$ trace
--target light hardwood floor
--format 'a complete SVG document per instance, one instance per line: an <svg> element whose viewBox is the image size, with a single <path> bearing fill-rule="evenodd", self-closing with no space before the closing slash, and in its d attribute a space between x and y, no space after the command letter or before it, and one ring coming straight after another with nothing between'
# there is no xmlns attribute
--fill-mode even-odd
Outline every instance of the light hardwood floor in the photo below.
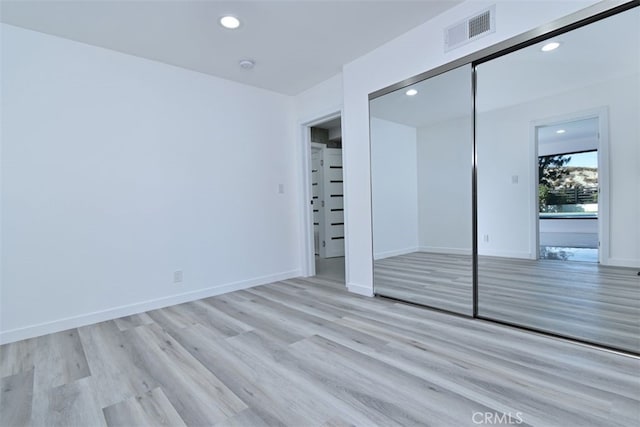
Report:
<svg viewBox="0 0 640 427"><path fill-rule="evenodd" d="M640 277L635 269L603 266L595 263L548 260L530 260L492 257L479 257L478 276L478 316L506 322L630 351L640 353ZM375 261L374 280L376 293L399 299L468 315L472 315L472 261L470 256L418 252Z"/></svg>
<svg viewBox="0 0 640 427"><path fill-rule="evenodd" d="M415 252L407 254L395 256L374 261L374 289L377 294L462 314L472 316L473 312L473 282L472 273L473 263L471 255L456 255L421 252Z"/></svg>
<svg viewBox="0 0 640 427"><path fill-rule="evenodd" d="M481 257L479 261L478 284L478 314L485 317L510 322L635 352L640 354L640 277L637 269L603 266L596 263L572 262L553 260L529 260Z"/></svg>
<svg viewBox="0 0 640 427"><path fill-rule="evenodd" d="M229 426L473 426L484 419L510 416L513 424L544 426L635 426L640 420L640 360L480 321L457 317L383 299L363 297L347 293L342 282L313 278L284 281L6 345L0 347L1 425L74 426L212 425Z"/></svg>

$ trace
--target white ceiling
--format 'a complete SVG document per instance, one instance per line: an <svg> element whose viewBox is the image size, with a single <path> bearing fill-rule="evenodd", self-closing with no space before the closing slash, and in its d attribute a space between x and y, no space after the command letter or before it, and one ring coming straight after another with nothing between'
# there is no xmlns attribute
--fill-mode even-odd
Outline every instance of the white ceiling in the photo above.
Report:
<svg viewBox="0 0 640 427"><path fill-rule="evenodd" d="M574 120L547 126L539 127L538 130L537 139L539 144L548 144L565 143L569 141L580 140L591 140L598 141L599 125L598 118L588 118L590 119ZM559 130L564 130L564 132L559 134L556 132Z"/></svg>
<svg viewBox="0 0 640 427"><path fill-rule="evenodd" d="M640 7L621 13L501 57L478 66L477 73L478 82L477 107L479 111L488 111L535 100L590 86L613 79L640 72ZM542 52L541 47L549 41L557 41L561 43L559 48L550 52Z"/></svg>
<svg viewBox="0 0 640 427"><path fill-rule="evenodd" d="M347 63L458 4L461 0L384 1L380 0L358 1L331 1L291 0L287 1L143 0L133 1L97 0L59 1L1 0L1 22L170 64L290 95L294 95L340 72L343 64ZM232 14L242 19L242 26L234 31L223 29L218 23L219 16ZM238 61L246 58L255 59L256 65L253 70L240 69Z"/></svg>
<svg viewBox="0 0 640 427"><path fill-rule="evenodd" d="M466 65L453 70L425 80L375 99L370 102L370 112L371 116L414 127L423 127L455 118L467 117L471 120L472 112L472 92L471 65ZM419 92L413 96L407 96L406 91L411 88Z"/></svg>

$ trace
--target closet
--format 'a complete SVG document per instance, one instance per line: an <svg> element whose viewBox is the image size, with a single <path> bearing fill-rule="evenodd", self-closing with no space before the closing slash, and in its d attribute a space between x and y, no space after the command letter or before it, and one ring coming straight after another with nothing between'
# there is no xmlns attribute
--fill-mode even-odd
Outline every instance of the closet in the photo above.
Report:
<svg viewBox="0 0 640 427"><path fill-rule="evenodd" d="M629 353L640 354L640 186L637 169L640 162L640 10L638 1L587 16L581 12L369 95L374 294L443 311L540 332ZM594 259L581 256L587 243L598 250ZM564 243L560 249L549 238L550 231ZM597 185L592 182L596 170L598 178Z"/></svg>

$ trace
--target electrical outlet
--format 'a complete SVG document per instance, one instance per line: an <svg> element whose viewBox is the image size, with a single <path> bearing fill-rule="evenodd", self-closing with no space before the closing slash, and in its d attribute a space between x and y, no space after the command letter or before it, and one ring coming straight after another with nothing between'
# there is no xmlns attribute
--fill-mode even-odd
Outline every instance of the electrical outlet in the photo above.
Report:
<svg viewBox="0 0 640 427"><path fill-rule="evenodd" d="M173 272L173 282L176 283L181 283L183 280L183 272L182 270L178 270Z"/></svg>
<svg viewBox="0 0 640 427"><path fill-rule="evenodd" d="M483 241L487 243L489 242L489 236L488 234L484 234L483 237Z"/></svg>

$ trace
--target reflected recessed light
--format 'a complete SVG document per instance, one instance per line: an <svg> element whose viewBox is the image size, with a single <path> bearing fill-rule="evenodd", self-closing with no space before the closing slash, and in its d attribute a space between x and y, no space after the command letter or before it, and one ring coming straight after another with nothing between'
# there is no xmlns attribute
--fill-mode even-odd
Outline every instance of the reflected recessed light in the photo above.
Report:
<svg viewBox="0 0 640 427"><path fill-rule="evenodd" d="M564 134L566 131L564 129L560 129L555 132L558 134Z"/></svg>
<svg viewBox="0 0 640 427"><path fill-rule="evenodd" d="M236 29L240 26L240 22L239 19L233 16L229 15L220 18L219 22L224 28L231 29Z"/></svg>
<svg viewBox="0 0 640 427"><path fill-rule="evenodd" d="M408 96L415 96L418 92L418 91L414 89L410 89L405 92L405 94Z"/></svg>
<svg viewBox="0 0 640 427"><path fill-rule="evenodd" d="M552 42L545 44L541 49L541 51L545 52L549 52L554 50L558 48L560 45L560 43L558 42Z"/></svg>

